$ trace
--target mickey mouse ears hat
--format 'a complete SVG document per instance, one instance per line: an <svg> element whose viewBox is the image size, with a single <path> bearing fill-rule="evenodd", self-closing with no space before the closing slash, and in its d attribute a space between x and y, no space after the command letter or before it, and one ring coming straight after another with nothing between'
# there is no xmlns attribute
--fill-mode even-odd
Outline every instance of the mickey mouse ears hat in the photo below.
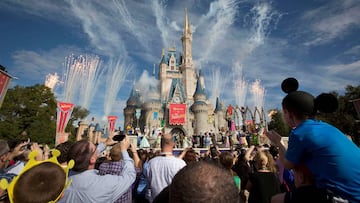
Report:
<svg viewBox="0 0 360 203"><path fill-rule="evenodd" d="M299 85L297 79L291 77L284 80L281 85L281 89L287 94L282 102L283 106L303 114L304 115L314 115L318 111L326 113L331 113L335 111L338 107L338 101L336 97L332 94L326 93L321 94L315 98L309 93L304 91L298 91Z"/></svg>

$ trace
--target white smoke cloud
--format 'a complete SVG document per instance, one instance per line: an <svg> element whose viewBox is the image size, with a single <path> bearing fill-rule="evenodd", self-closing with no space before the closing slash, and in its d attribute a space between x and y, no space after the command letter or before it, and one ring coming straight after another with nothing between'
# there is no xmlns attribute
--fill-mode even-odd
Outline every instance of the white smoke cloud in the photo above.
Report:
<svg viewBox="0 0 360 203"><path fill-rule="evenodd" d="M124 59L123 58L117 59L114 58L109 62L108 67L106 82L106 87L104 101L104 115L109 116L112 112L112 108L113 108L116 101L117 96L126 79L129 74L133 69L133 66L131 65L126 64Z"/></svg>

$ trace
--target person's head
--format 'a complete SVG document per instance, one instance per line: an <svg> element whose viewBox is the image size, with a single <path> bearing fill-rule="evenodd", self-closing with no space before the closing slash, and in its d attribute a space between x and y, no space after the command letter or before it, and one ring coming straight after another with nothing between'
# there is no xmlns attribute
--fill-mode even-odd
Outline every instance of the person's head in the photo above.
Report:
<svg viewBox="0 0 360 203"><path fill-rule="evenodd" d="M231 169L234 163L234 157L232 153L227 151L223 152L219 155L219 161L222 166L227 169Z"/></svg>
<svg viewBox="0 0 360 203"><path fill-rule="evenodd" d="M86 140L82 140L75 142L71 147L68 153L68 160L72 160L71 159L75 161L75 165L72 169L77 172L82 172L86 170L94 168L97 158L97 151L96 146L92 143Z"/></svg>
<svg viewBox="0 0 360 203"><path fill-rule="evenodd" d="M282 104L284 115L285 121L289 124L293 115L296 119L303 120L307 118L312 117L313 117L315 113L314 110L314 97L310 94L306 92L302 91L294 91L285 96L282 102ZM296 126L292 126L290 127L294 127Z"/></svg>
<svg viewBox="0 0 360 203"><path fill-rule="evenodd" d="M185 155L183 159L188 165L189 163L198 161L198 159L196 151L192 149L189 149L185 154Z"/></svg>
<svg viewBox="0 0 360 203"><path fill-rule="evenodd" d="M149 157L148 156L148 152L147 151L143 149L140 149L136 152L138 152L138 155L140 159L143 163L147 161Z"/></svg>
<svg viewBox="0 0 360 203"><path fill-rule="evenodd" d="M326 113L331 113L335 111L338 107L338 102L336 97L332 94L327 93L323 93L316 97L307 92L298 90L299 85L298 81L294 78L287 78L282 82L281 87L283 91L287 94L282 101L282 106L285 120L290 127L296 127L296 124L294 123L294 119L301 120L314 117L318 111Z"/></svg>
<svg viewBox="0 0 360 203"><path fill-rule="evenodd" d="M167 149L167 150L171 149L172 150L174 148L175 144L173 137L173 135L168 133L169 134L166 134L162 135L161 140L161 148L162 150Z"/></svg>
<svg viewBox="0 0 360 203"><path fill-rule="evenodd" d="M213 147L210 147L210 154L211 158L216 159L214 158L218 158L219 154L219 153L215 146L211 146Z"/></svg>
<svg viewBox="0 0 360 203"><path fill-rule="evenodd" d="M110 156L112 161L120 161L122 157L121 154L121 150L120 143L115 144L111 149L110 152Z"/></svg>
<svg viewBox="0 0 360 203"><path fill-rule="evenodd" d="M68 159L68 152L73 144L73 143L69 141L65 141L67 142L64 142L56 146L55 148L61 152L60 156L58 157L57 158L59 162L59 163L64 164L62 163L67 163Z"/></svg>
<svg viewBox="0 0 360 203"><path fill-rule="evenodd" d="M1 156L8 153L10 150L9 146L7 141L5 140L0 139L0 156Z"/></svg>
<svg viewBox="0 0 360 203"><path fill-rule="evenodd" d="M52 157L46 160L42 161L37 161L36 157L39 152L36 150L32 151L29 155L29 160L24 167L20 173L9 182L9 181L2 179L0 183L2 189L7 189L10 202L15 203L32 203L55 202L61 198L64 190L70 183L67 178L69 169L75 165L73 160L69 161L67 167L62 167L57 160L57 158L61 152L55 149L52 152Z"/></svg>
<svg viewBox="0 0 360 203"><path fill-rule="evenodd" d="M55 164L51 162L45 162L36 166L22 174L18 179L15 185L14 184L13 201L15 203L24 203L28 202L35 203L40 203L52 201L57 199L61 194L65 186L66 174L60 165Z"/></svg>
<svg viewBox="0 0 360 203"><path fill-rule="evenodd" d="M7 141L0 139L0 167L2 170L5 166L5 162L7 161L7 155L10 150L9 146L8 145Z"/></svg>
<svg viewBox="0 0 360 203"><path fill-rule="evenodd" d="M266 169L271 171L272 172L276 172L277 168L276 170L275 160L274 159L268 150L259 150L256 154L254 158L255 164L255 166L257 170Z"/></svg>
<svg viewBox="0 0 360 203"><path fill-rule="evenodd" d="M169 188L169 202L178 203L186 203L195 202L199 203L218 202L237 203L239 200L239 196L238 191L234 183L233 178L228 171L224 169L213 163L210 163L206 161L200 161L198 162L194 162L189 164L183 168L175 175Z"/></svg>

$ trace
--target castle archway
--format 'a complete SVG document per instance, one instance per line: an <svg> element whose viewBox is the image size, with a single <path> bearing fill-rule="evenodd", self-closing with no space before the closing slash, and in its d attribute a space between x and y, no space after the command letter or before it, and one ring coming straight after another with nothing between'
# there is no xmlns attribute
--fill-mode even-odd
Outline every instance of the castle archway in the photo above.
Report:
<svg viewBox="0 0 360 203"><path fill-rule="evenodd" d="M174 128L169 132L173 135L175 143L175 147L178 148L183 148L185 140L186 140L185 135L186 135L183 129L179 127L176 127Z"/></svg>

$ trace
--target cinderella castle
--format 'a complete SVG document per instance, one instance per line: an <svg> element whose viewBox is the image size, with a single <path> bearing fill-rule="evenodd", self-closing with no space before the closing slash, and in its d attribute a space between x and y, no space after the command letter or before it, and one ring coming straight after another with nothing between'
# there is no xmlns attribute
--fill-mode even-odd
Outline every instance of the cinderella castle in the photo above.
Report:
<svg viewBox="0 0 360 203"><path fill-rule="evenodd" d="M185 13L184 31L181 38L182 46L182 50L179 56L175 47L169 48L166 54L163 48L158 69L157 86L152 88L147 92L143 92L134 86L128 99L124 111L124 130L136 129L150 135L156 132L169 133L188 136L204 134L204 132L212 132L217 133L220 131L226 131L227 123L225 116L226 111L224 106L219 102L219 98L216 99L215 109L209 101L205 91L205 81L201 71L195 69L192 54L192 32L187 13ZM153 77L156 77L154 71Z"/></svg>

